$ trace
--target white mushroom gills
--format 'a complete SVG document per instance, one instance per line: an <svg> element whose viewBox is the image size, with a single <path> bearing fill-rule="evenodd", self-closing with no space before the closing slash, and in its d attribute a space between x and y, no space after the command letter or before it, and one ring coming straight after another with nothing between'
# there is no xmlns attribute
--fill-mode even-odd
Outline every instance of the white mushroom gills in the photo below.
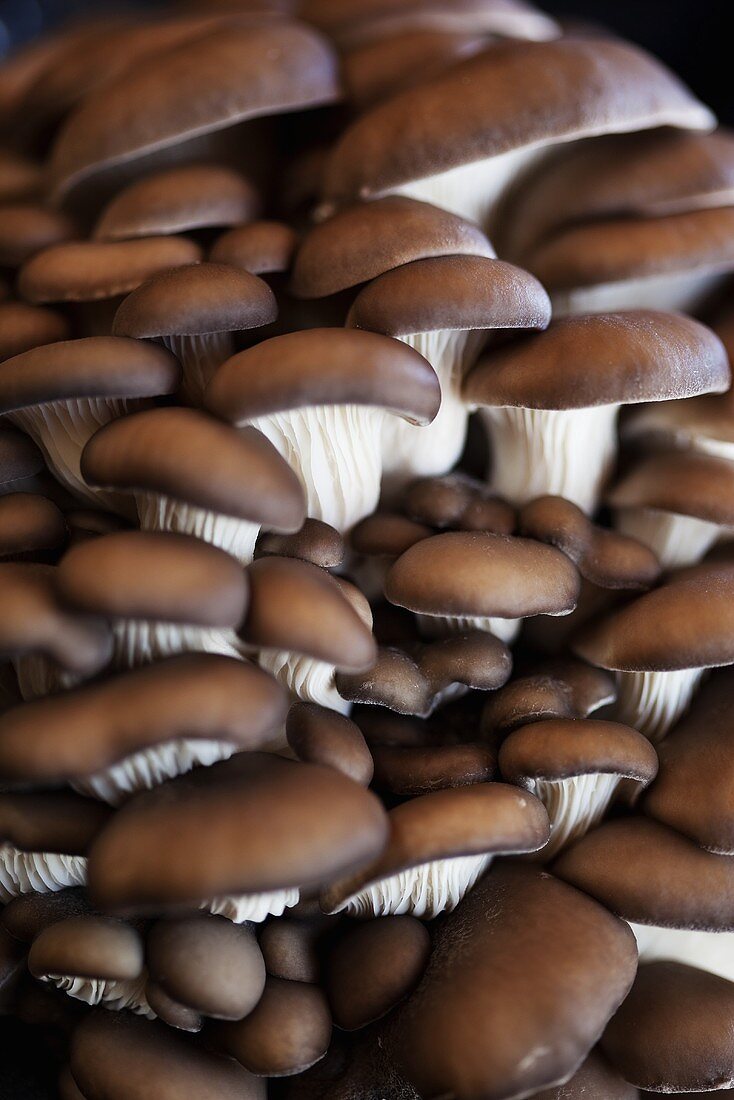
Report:
<svg viewBox="0 0 734 1100"><path fill-rule="evenodd" d="M74 780L71 785L78 793L95 798L113 806L118 806L139 791L151 789L170 779L187 773L197 767L207 767L231 757L237 750L235 745L221 741L190 738L177 740L138 751L119 762L91 776Z"/></svg>
<svg viewBox="0 0 734 1100"><path fill-rule="evenodd" d="M15 670L21 696L26 701L52 694L75 686L81 681L82 677L60 669L44 655L31 653L13 659L12 663Z"/></svg>
<svg viewBox="0 0 734 1100"><path fill-rule="evenodd" d="M112 628L114 647L111 668L124 670L155 662L169 656L185 652L207 652L242 659L242 648L235 632L226 628L203 627L195 625L141 620L127 620L114 623Z"/></svg>
<svg viewBox="0 0 734 1100"><path fill-rule="evenodd" d="M632 923L631 928L636 937L641 963L661 960L674 961L700 969L734 982L734 932L717 932L683 929L676 929Z"/></svg>
<svg viewBox="0 0 734 1100"><path fill-rule="evenodd" d="M138 516L141 529L147 531L180 533L196 537L225 551L244 565L250 564L254 557L255 545L261 529L260 524L215 512L178 501L163 494L139 491L135 493Z"/></svg>
<svg viewBox="0 0 734 1100"><path fill-rule="evenodd" d="M667 569L683 567L697 563L719 539L723 530L721 525L692 516L683 515L659 509L630 507L619 509L615 514L615 526L621 533L635 538L649 547L657 556L662 566Z"/></svg>
<svg viewBox="0 0 734 1100"><path fill-rule="evenodd" d="M518 618L503 618L495 616L446 616L417 613L416 619L420 632L425 636L435 638L475 630L491 634L507 644L515 640L519 632L522 620Z"/></svg>
<svg viewBox="0 0 734 1100"><path fill-rule="evenodd" d="M555 318L592 313L602 313L633 309L649 309L695 313L707 298L712 295L727 276L721 273L679 272L675 273L577 288L550 294Z"/></svg>
<svg viewBox="0 0 734 1100"><path fill-rule="evenodd" d="M665 671L615 672L618 688L617 702L614 707L613 716L615 720L632 727L645 735L654 743L660 742L687 709L706 670L701 668Z"/></svg>
<svg viewBox="0 0 734 1100"><path fill-rule="evenodd" d="M147 976L144 971L138 978L132 979L118 980L51 974L37 975L41 980L54 986L76 1000L81 1001L92 1007L102 1007L114 1011L129 1010L148 1019L155 1019L156 1015L148 1004L145 994Z"/></svg>
<svg viewBox="0 0 734 1100"><path fill-rule="evenodd" d="M489 866L493 858L491 854L469 855L431 861L405 870L365 887L349 897L340 910L350 916L362 919L392 915L410 914L425 919L431 919L443 912L452 911L474 885Z"/></svg>
<svg viewBox="0 0 734 1100"><path fill-rule="evenodd" d="M181 364L183 377L182 394L191 405L201 406L205 388L221 364L234 354L234 342L232 334L228 332L194 335L168 335L161 338L161 343L172 352Z"/></svg>
<svg viewBox="0 0 734 1100"><path fill-rule="evenodd" d="M538 854L544 862L558 854L568 844L584 835L587 831L599 823L613 801L622 778L615 774L590 773L557 780L538 779L527 782L527 789L542 801L548 813L551 826L550 839Z"/></svg>
<svg viewBox="0 0 734 1100"><path fill-rule="evenodd" d="M7 841L0 845L0 901L6 903L15 897L33 893L43 894L54 893L67 888L86 884L86 860L83 856L21 850Z"/></svg>
<svg viewBox="0 0 734 1100"><path fill-rule="evenodd" d="M297 905L300 898L299 888L292 887L274 891L249 894L223 896L202 903L199 907L214 915L222 916L236 924L241 924L247 922L260 923L270 916L281 916L286 909Z"/></svg>
<svg viewBox="0 0 734 1100"><path fill-rule="evenodd" d="M340 696L336 686L336 667L329 663L288 651L265 648L258 652L257 660L260 667L269 672L281 685L287 689L295 701L313 702L342 714L348 714L352 705ZM288 748L284 725L268 746L268 751L282 751Z"/></svg>

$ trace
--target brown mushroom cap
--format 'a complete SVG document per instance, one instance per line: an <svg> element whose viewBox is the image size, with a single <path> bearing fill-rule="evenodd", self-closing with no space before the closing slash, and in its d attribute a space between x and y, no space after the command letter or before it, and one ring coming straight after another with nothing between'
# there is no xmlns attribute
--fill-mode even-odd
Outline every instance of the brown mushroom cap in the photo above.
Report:
<svg viewBox="0 0 734 1100"><path fill-rule="evenodd" d="M360 555L392 558L396 558L416 542L433 534L432 528L399 514L378 511L368 516L354 527L350 533L349 540L352 549Z"/></svg>
<svg viewBox="0 0 734 1100"><path fill-rule="evenodd" d="M148 978L145 985L145 998L151 1010L161 1020L173 1028L192 1033L198 1033L204 1024L201 1014L190 1008L177 1002L172 998L157 984Z"/></svg>
<svg viewBox="0 0 734 1100"><path fill-rule="evenodd" d="M38 474L46 468L40 451L28 436L8 424L0 423L0 486L11 486L13 482L20 481Z"/></svg>
<svg viewBox="0 0 734 1100"><path fill-rule="evenodd" d="M18 151L3 147L0 151L0 199L3 203L8 202L29 200L43 193L44 185L42 167L38 162ZM3 75L8 71L8 60L3 64ZM2 90L0 90L0 101L2 98Z"/></svg>
<svg viewBox="0 0 734 1100"><path fill-rule="evenodd" d="M403 501L404 510L413 520L440 528L454 528L460 530L486 530L505 535L512 534L515 528L515 513L511 506L491 493L486 484L461 473L418 479L407 488Z"/></svg>
<svg viewBox="0 0 734 1100"><path fill-rule="evenodd" d="M639 1094L636 1088L625 1081L615 1069L614 1070L596 1047L574 1075L564 1084L535 1094L536 1100L590 1100L596 1096L605 1100L638 1100Z"/></svg>
<svg viewBox="0 0 734 1100"><path fill-rule="evenodd" d="M39 346L68 340L70 333L70 327L67 319L61 314L46 308L15 301L0 302L0 362Z"/></svg>
<svg viewBox="0 0 734 1100"><path fill-rule="evenodd" d="M292 919L285 916L271 920L263 926L259 938L259 942L268 975L291 981L318 983L320 979L322 941L333 925L332 919L320 916L315 917Z"/></svg>
<svg viewBox="0 0 734 1100"><path fill-rule="evenodd" d="M358 726L346 716L314 703L302 702L291 705L286 722L286 734L289 745L298 759L308 763L320 764L334 768L364 786L369 786L373 775L374 767L371 753Z"/></svg>
<svg viewBox="0 0 734 1100"><path fill-rule="evenodd" d="M255 551L255 557L275 556L296 558L310 563L324 569L333 569L342 564L345 552L344 539L338 531L325 522L307 517L300 529L292 534L285 534L263 531L258 538ZM240 428L238 434L243 434L248 429Z"/></svg>
<svg viewBox="0 0 734 1100"><path fill-rule="evenodd" d="M648 508L696 518L722 525L734 525L734 465L725 459L710 455L688 452L649 455L634 464L606 495L606 501L612 508Z"/></svg>
<svg viewBox="0 0 734 1100"><path fill-rule="evenodd" d="M497 776L496 750L482 743L463 743L465 744L426 745L374 744L371 749L375 771L374 788L405 797L414 797L437 790L489 782Z"/></svg>
<svg viewBox="0 0 734 1100"><path fill-rule="evenodd" d="M0 206L0 266L14 268L19 267L34 254L50 246L72 239L75 235L75 228L69 217L62 212L51 209L45 206L28 203L12 203Z"/></svg>
<svg viewBox="0 0 734 1100"><path fill-rule="evenodd" d="M0 840L9 843L23 851L49 852L71 855L85 855L93 841L110 817L109 807L92 799L88 799L69 791L22 793L0 792Z"/></svg>
<svg viewBox="0 0 734 1100"><path fill-rule="evenodd" d="M144 962L144 946L139 932L132 926L112 918L88 914L80 916L70 916L55 922L42 930L32 943L28 959L29 970L36 977L53 974L118 981L134 979L141 975Z"/></svg>
<svg viewBox="0 0 734 1100"><path fill-rule="evenodd" d="M261 220L238 226L221 235L210 249L209 258L213 263L227 264L256 275L275 274L285 272L290 268L299 239L295 230L285 223L271 220Z"/></svg>
<svg viewBox="0 0 734 1100"><path fill-rule="evenodd" d="M554 719L584 719L601 708L615 702L616 690L613 678L605 672L569 658L561 658L555 661L549 661L528 674L511 681L488 698L482 713L481 726L483 733L490 736L508 732L533 722Z"/></svg>
<svg viewBox="0 0 734 1100"><path fill-rule="evenodd" d="M658 771L657 753L649 740L637 731L620 723L590 719L580 720L551 719L532 723L514 730L503 743L499 752L499 764L502 775L508 781L532 787L534 780L557 781L588 774L610 774L631 779L644 786L651 783Z"/></svg>
<svg viewBox="0 0 734 1100"><path fill-rule="evenodd" d="M36 494L16 492L0 497L0 560L47 556L62 549L67 539L67 529L62 513L52 501Z"/></svg>
<svg viewBox="0 0 734 1100"><path fill-rule="evenodd" d="M25 943L32 943L42 931L58 921L73 917L91 915L91 910L84 889L80 887L62 889L54 893L40 894L32 893L18 896L10 900L3 909L0 919L3 928L17 939Z"/></svg>

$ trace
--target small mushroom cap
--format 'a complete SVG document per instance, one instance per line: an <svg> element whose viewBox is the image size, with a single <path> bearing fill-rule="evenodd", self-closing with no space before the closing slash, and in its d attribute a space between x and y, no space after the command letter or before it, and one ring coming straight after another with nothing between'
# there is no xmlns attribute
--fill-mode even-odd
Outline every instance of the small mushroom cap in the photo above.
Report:
<svg viewBox="0 0 734 1100"><path fill-rule="evenodd" d="M54 893L41 894L31 893L12 898L3 908L0 920L2 927L14 937L25 943L32 943L42 931L58 921L73 917L90 915L91 911L83 888L64 888Z"/></svg>
<svg viewBox="0 0 734 1100"><path fill-rule="evenodd" d="M209 260L215 263L227 264L256 275L275 274L285 272L290 268L299 238L295 230L285 223L271 220L261 220L238 226L221 235L210 249Z"/></svg>
<svg viewBox="0 0 734 1100"><path fill-rule="evenodd" d="M36 161L16 150L5 148L0 148L0 199L3 203L30 199L42 194L44 189L42 166ZM8 63L6 59L3 68L3 73L7 73Z"/></svg>
<svg viewBox="0 0 734 1100"><path fill-rule="evenodd" d="M150 1008L159 1019L173 1028L187 1032L196 1033L200 1031L203 1025L203 1020L201 1014L190 1008L180 1004L171 998L159 985L148 979L145 986L145 998Z"/></svg>
<svg viewBox="0 0 734 1100"><path fill-rule="evenodd" d="M448 616L493 616L509 618L540 614L563 614L574 609L579 591L579 578L576 568L566 556L556 549L534 541L482 532L446 532L418 542L406 551L391 567L385 583L385 594L389 601L415 612Z"/></svg>
<svg viewBox="0 0 734 1100"><path fill-rule="evenodd" d="M201 258L201 250L194 242L182 237L170 236L117 242L75 241L56 245L39 252L24 264L19 275L18 285L21 296L33 303L64 302L86 302L113 298L132 291L154 273L185 264L196 264Z"/></svg>
<svg viewBox="0 0 734 1100"><path fill-rule="evenodd" d="M555 874L595 897L625 920L665 927L723 931L734 929L734 918L730 902L734 881L734 859L706 851L665 825L643 817L631 817L606 822L586 835L560 855L552 868Z"/></svg>
<svg viewBox="0 0 734 1100"><path fill-rule="evenodd" d="M140 398L164 395L175 391L180 381L180 367L176 359L163 348L120 337L91 337L36 347L7 361L0 366L0 412L9 412L26 407L59 401L93 398Z"/></svg>
<svg viewBox="0 0 734 1100"><path fill-rule="evenodd" d="M506 733L533 722L553 719L584 719L597 710L614 702L616 698L616 688L613 678L607 673L570 658L561 658L555 661L546 662L535 671L511 681L488 698L482 713L481 728L485 736Z"/></svg>
<svg viewBox="0 0 734 1100"><path fill-rule="evenodd" d="M150 409L112 421L97 432L85 447L81 461L82 473L88 484L130 490L157 492L187 504L273 527L280 531L298 531L305 518L305 499L297 477L268 440L258 431L248 428L236 430L195 409L169 407Z"/></svg>
<svg viewBox="0 0 734 1100"><path fill-rule="evenodd" d="M44 461L41 453L34 442L25 434L8 424L0 423L0 485L5 486L40 473L45 469Z"/></svg>
<svg viewBox="0 0 734 1100"><path fill-rule="evenodd" d="M110 809L103 804L68 791L22 793L0 792L0 839L24 851L50 852L71 855L84 855L96 836L110 817Z"/></svg>
<svg viewBox="0 0 734 1100"><path fill-rule="evenodd" d="M31 305L24 302L4 301L0 306L0 362L39 346L68 340L70 333L70 327L67 319L61 314L47 308Z"/></svg>
<svg viewBox="0 0 734 1100"><path fill-rule="evenodd" d="M612 488L606 495L606 501L612 508L648 508L696 518L722 525L734 525L734 465L728 460L711 455L688 452L673 452L644 457L634 465Z"/></svg>
<svg viewBox="0 0 734 1100"><path fill-rule="evenodd" d="M701 324L680 314L640 310L569 318L553 322L545 332L522 339L485 357L469 374L464 385L465 400L478 405L544 409L582 409L617 403L631 404L668 398L685 398L708 392L722 392L729 387L729 368L725 350L718 336Z"/></svg>
<svg viewBox="0 0 734 1100"><path fill-rule="evenodd" d="M254 562L246 571L250 581L250 605L240 632L246 643L259 648L277 649L304 654L335 665L340 668L358 671L368 668L374 663L376 652L371 630L331 576L310 563L290 558L265 557Z"/></svg>
<svg viewBox="0 0 734 1100"><path fill-rule="evenodd" d="M515 513L511 506L491 493L485 484L461 473L455 473L440 477L423 478L414 482L407 488L403 501L404 510L413 520L439 528L454 528L460 530L487 530L500 534L511 535L515 528Z"/></svg>
<svg viewBox="0 0 734 1100"><path fill-rule="evenodd" d="M64 513L69 532L70 545L106 534L128 529L130 525L122 517L110 512L105 512L92 509L73 509Z"/></svg>
<svg viewBox="0 0 734 1100"><path fill-rule="evenodd" d="M385 408L416 423L431 423L440 406L440 386L434 371L420 354L402 343L382 335L363 331L333 328L299 331L271 338L232 357L219 368L206 389L205 406L215 414L234 424L288 409L329 405L364 405Z"/></svg>
<svg viewBox="0 0 734 1100"><path fill-rule="evenodd" d="M349 541L353 550L361 555L394 558L398 557L417 541L430 536L434 533L431 528L398 514L383 512L376 512L359 522L350 532Z"/></svg>
<svg viewBox="0 0 734 1100"><path fill-rule="evenodd" d="M499 328L546 328L550 320L551 306L546 291L535 278L523 270L500 260L479 256L442 256L417 260L388 271L371 282L359 293L351 307L346 322L348 327L373 331L396 337L409 334L443 330L481 330Z"/></svg>
<svg viewBox="0 0 734 1100"><path fill-rule="evenodd" d="M123 531L76 544L66 553L57 569L56 584L60 599L71 608L112 619L149 620L235 629L242 620L247 606L247 575L235 559L221 550L196 538L178 534Z"/></svg>
<svg viewBox="0 0 734 1100"><path fill-rule="evenodd" d="M192 336L257 328L272 322L277 318L277 305L272 291L264 281L249 273L225 264L201 263L178 267L157 273L140 285L125 298L116 313L112 328L115 335L147 339L173 335Z"/></svg>
<svg viewBox="0 0 734 1100"><path fill-rule="evenodd" d="M268 975L291 981L318 983L320 979L322 941L334 924L330 918L320 916L303 919L293 919L285 916L270 921L263 926L260 934L259 941Z"/></svg>
<svg viewBox="0 0 734 1100"><path fill-rule="evenodd" d="M296 253L291 280L291 291L296 297L310 299L324 297L368 281L409 262L433 256L459 256L494 257L494 250L482 230L474 223L427 203L400 196L388 196L373 202L353 205L311 228Z"/></svg>
<svg viewBox="0 0 734 1100"><path fill-rule="evenodd" d="M442 925L422 982L403 1008L387 1025L386 1043L400 1067L423 1096L497 1097L530 1095L570 1076L584 1059L631 986L637 963L636 944L628 927L589 898L539 869L508 863L493 867ZM467 1012L473 1024L467 1028Z"/></svg>
<svg viewBox="0 0 734 1100"><path fill-rule="evenodd" d="M146 940L146 960L150 976L173 1000L203 1015L226 1019L240 1019L253 1009L261 997L265 983L265 965L258 943L249 927L237 925L223 918L207 915L198 915L181 919L156 922L149 931Z"/></svg>
<svg viewBox="0 0 734 1100"><path fill-rule="evenodd" d="M12 203L0 206L0 267L16 268L20 266L33 255L41 250L74 237L75 229L68 215L45 206L28 203Z"/></svg>
<svg viewBox="0 0 734 1100"><path fill-rule="evenodd" d="M19 558L46 554L60 550L67 541L67 530L63 515L53 502L44 497L29 493L12 493L0 498L0 559Z"/></svg>
<svg viewBox="0 0 734 1100"><path fill-rule="evenodd" d="M345 552L344 539L338 531L325 522L311 518L306 518L302 526L292 534L283 534L266 531L261 532L256 545L255 557L275 556L296 558L310 563L324 569L333 569L342 564ZM248 429L240 428L238 434L243 434Z"/></svg>
<svg viewBox="0 0 734 1100"><path fill-rule="evenodd" d="M369 786L372 779L374 768L372 756L359 727L346 716L314 703L302 702L291 705L286 722L286 734L289 745L298 759L304 762L329 766L341 772L363 786Z"/></svg>
<svg viewBox="0 0 734 1100"><path fill-rule="evenodd" d="M556 781L589 774L609 774L631 779L644 786L650 784L657 774L658 764L656 751L648 739L637 731L620 723L590 719L580 720L550 719L533 723L514 730L503 743L499 752L499 764L502 775L507 780L525 786L536 780Z"/></svg>
<svg viewBox="0 0 734 1100"><path fill-rule="evenodd" d="M538 851L547 842L549 834L548 814L539 799L510 785L499 783L479 783L474 785L434 791L402 803L389 812L390 838L386 849L372 864L333 884L322 893L321 904L324 912L335 912L344 906L350 897L370 885L393 876L403 870L437 860L469 855L514 853Z"/></svg>
<svg viewBox="0 0 734 1100"><path fill-rule="evenodd" d="M144 963L144 950L142 938L137 930L130 925L109 917L90 915L67 917L46 927L34 940L29 953L28 963L30 971L35 977L56 974L87 978L124 981L140 977Z"/></svg>
<svg viewBox="0 0 734 1100"><path fill-rule="evenodd" d="M377 789L406 797L414 797L437 790L485 783L497 776L496 753L492 747L479 743L464 744L424 745L374 744L371 749L374 761L375 772L374 785Z"/></svg>
<svg viewBox="0 0 734 1100"><path fill-rule="evenodd" d="M206 227L236 225L250 220L259 213L260 199L252 183L231 167L213 164L191 164L158 171L133 182L116 194L102 211L94 230L94 237L99 240L117 240L185 232Z"/></svg>
<svg viewBox="0 0 734 1100"><path fill-rule="evenodd" d="M138 796L119 810L90 852L89 877L91 895L107 908L174 906L232 893L253 893L295 886L315 886L374 858L387 841L387 817L377 798L335 770L259 753L245 753L212 767L200 769Z"/></svg>
<svg viewBox="0 0 734 1100"><path fill-rule="evenodd" d="M732 1029L734 1025L734 984L716 975L672 961L657 961L641 965L629 996L607 1027L602 1040L603 1051L629 1082L641 1087L664 1093L729 1090L734 1084Z"/></svg>
<svg viewBox="0 0 734 1100"><path fill-rule="evenodd" d="M636 1088L628 1083L611 1066L596 1047L575 1074L564 1084L535 1094L535 1100L589 1100L595 1096L605 1100L638 1100L639 1094Z"/></svg>

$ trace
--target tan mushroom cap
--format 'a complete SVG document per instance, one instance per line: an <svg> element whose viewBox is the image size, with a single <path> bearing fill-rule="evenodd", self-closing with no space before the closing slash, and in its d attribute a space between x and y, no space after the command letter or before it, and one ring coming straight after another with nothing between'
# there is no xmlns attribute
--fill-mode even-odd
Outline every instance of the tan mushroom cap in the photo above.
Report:
<svg viewBox="0 0 734 1100"><path fill-rule="evenodd" d="M110 810L104 804L69 791L56 791L37 793L0 792L0 841L8 842L23 851L51 852L72 855L85 855L96 836L110 818Z"/></svg>
<svg viewBox="0 0 734 1100"><path fill-rule="evenodd" d="M275 21L271 24L221 27L165 53L153 64L142 65L114 80L71 113L57 139L51 155L51 174L57 195L63 195L81 181L103 169L176 144L188 138L220 130L255 117L328 104L339 98L336 59L322 38L307 27L294 23Z"/></svg>
<svg viewBox="0 0 734 1100"><path fill-rule="evenodd" d="M0 717L0 773L6 782L58 783L98 773L135 752L180 739L225 741L237 751L259 749L269 742L271 733L284 721L288 704L286 693L267 673L248 663L215 654L186 653L92 684L6 710Z"/></svg>
<svg viewBox="0 0 734 1100"><path fill-rule="evenodd" d="M130 184L115 195L100 214L93 233L97 240L118 240L187 232L202 228L236 225L249 221L258 214L260 203L259 195L252 183L233 168L214 164L191 164L158 171Z"/></svg>
<svg viewBox="0 0 734 1100"><path fill-rule="evenodd" d="M483 733L490 736L511 731L532 722L553 719L583 719L601 708L615 702L616 688L613 678L605 672L569 658L560 658L554 661L548 661L526 675L511 681L488 698L482 713L481 728Z"/></svg>
<svg viewBox="0 0 734 1100"><path fill-rule="evenodd" d="M259 535L255 551L255 557L274 556L296 558L310 563L324 569L333 569L342 564L345 553L344 539L338 531L327 523L308 517L298 530L291 534L283 534L265 530ZM240 428L238 432L242 435L248 429Z"/></svg>
<svg viewBox="0 0 734 1100"><path fill-rule="evenodd" d="M729 385L729 368L725 350L717 335L698 322L679 314L642 310L568 318L553 322L544 333L534 334L486 356L469 374L464 385L465 400L478 405L547 409L581 409L619 403L631 404L670 398L682 399L704 393L725 391Z"/></svg>
<svg viewBox="0 0 734 1100"><path fill-rule="evenodd" d="M46 308L12 300L0 302L0 362L39 346L68 340L70 333L69 321L62 314Z"/></svg>
<svg viewBox="0 0 734 1100"><path fill-rule="evenodd" d="M474 223L427 203L400 196L389 196L369 203L355 204L310 229L296 253L290 287L296 297L309 299L324 297L368 281L409 262L430 257L463 255L493 257L494 250L482 230Z"/></svg>
<svg viewBox="0 0 734 1100"><path fill-rule="evenodd" d="M672 75L648 55L629 44L614 40L568 38L544 43L506 43L469 60L434 81L399 94L360 117L343 134L326 164L323 199L336 204L377 197L406 183L520 148L531 148L589 136L668 125L697 130L713 129L713 116ZM530 83L526 77L530 69L535 77Z"/></svg>
<svg viewBox="0 0 734 1100"><path fill-rule="evenodd" d="M434 615L514 618L539 614L565 614L575 607L579 589L579 576L575 567L567 557L556 549L534 541L484 532L446 532L421 541L409 548L390 568L385 585L385 594L389 601L415 612Z"/></svg>
<svg viewBox="0 0 734 1100"><path fill-rule="evenodd" d="M355 894L371 885L391 877L404 870L437 860L463 856L537 851L547 842L549 834L548 816L544 806L535 796L504 783L479 783L474 785L437 790L403 802L388 813L390 833L387 847L375 861L353 874L333 883L321 894L321 907L326 912L337 912Z"/></svg>
<svg viewBox="0 0 734 1100"><path fill-rule="evenodd" d="M36 494L17 492L0 497L0 560L23 558L48 555L58 551L65 545L67 538L67 529L61 510L50 500Z"/></svg>
<svg viewBox="0 0 734 1100"><path fill-rule="evenodd" d="M0 204L0 266L14 268L19 267L34 254L48 247L73 238L76 234L75 227L68 216L62 212L51 209L45 206L28 203Z"/></svg>
<svg viewBox="0 0 734 1100"><path fill-rule="evenodd" d="M385 408L415 423L431 423L440 406L440 385L432 368L419 353L399 342L379 334L335 328L300 331L271 338L230 358L219 368L205 391L205 405L214 414L235 423L289 409L329 405L363 405Z"/></svg>
<svg viewBox="0 0 734 1100"><path fill-rule="evenodd" d="M298 245L298 236L295 230L285 223L271 220L260 220L233 228L219 237L210 250L209 260L215 263L227 264L256 275L279 274L289 270Z"/></svg>
<svg viewBox="0 0 734 1100"><path fill-rule="evenodd" d="M29 953L28 962L30 973L39 978L50 974L71 975L84 978L122 981L139 978L144 966L144 946L140 934L134 927L113 918L95 915L69 916L55 922L40 932L34 940Z"/></svg>
<svg viewBox="0 0 734 1100"><path fill-rule="evenodd" d="M492 494L485 484L462 473L455 473L439 477L431 477L419 479L408 486L403 499L403 507L408 516L422 524L428 524L438 528L454 528L460 530L487 530L498 534L511 535L517 526L514 509L505 501Z"/></svg>
<svg viewBox="0 0 734 1100"><path fill-rule="evenodd" d="M226 515L265 524L280 531L293 532L300 528L305 518L305 500L297 477L268 440L255 429L234 429L197 410L171 407L150 409L112 421L96 433L84 448L81 461L82 475L88 484L124 490L141 490L163 494L175 500Z"/></svg>
<svg viewBox="0 0 734 1100"><path fill-rule="evenodd" d="M498 777L496 751L486 744L471 742L462 744L412 745L388 744L373 744L371 748L375 768L374 787L404 797L415 797L437 790L482 784Z"/></svg>
<svg viewBox="0 0 734 1100"><path fill-rule="evenodd" d="M628 470L606 495L606 501L612 508L648 508L688 516L722 525L734 525L734 465L725 459L710 455L687 452L672 452L642 458Z"/></svg>
<svg viewBox="0 0 734 1100"><path fill-rule="evenodd" d="M373 776L374 768L372 756L359 727L346 716L314 703L300 702L292 705L288 713L286 724L286 734L289 746L300 761L332 767L364 786L369 786Z"/></svg>
<svg viewBox="0 0 734 1100"><path fill-rule="evenodd" d="M498 759L501 773L506 780L525 786L536 780L558 781L589 774L609 774L631 779L643 786L649 785L657 775L658 763L656 751L648 739L637 731L620 723L591 719L572 720L564 719L549 719L535 722L512 731L500 747Z"/></svg>
<svg viewBox="0 0 734 1100"><path fill-rule="evenodd" d="M55 245L38 253L24 264L19 274L18 285L21 296L33 303L62 302L85 302L107 299L131 292L154 273L185 264L197 264L201 258L201 248L185 237L143 237L138 240L110 242L96 241L76 241Z"/></svg>

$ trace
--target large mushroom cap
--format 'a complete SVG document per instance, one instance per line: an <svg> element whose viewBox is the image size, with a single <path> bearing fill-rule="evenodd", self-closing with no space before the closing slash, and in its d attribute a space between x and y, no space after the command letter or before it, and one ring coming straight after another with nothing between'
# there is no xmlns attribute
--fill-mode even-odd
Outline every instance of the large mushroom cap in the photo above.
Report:
<svg viewBox="0 0 734 1100"><path fill-rule="evenodd" d="M11 203L0 206L0 267L16 268L20 266L33 255L43 249L72 238L75 234L75 227L67 215L44 206L28 203Z"/></svg>
<svg viewBox="0 0 734 1100"><path fill-rule="evenodd" d="M0 498L0 560L15 559L37 559L44 560L62 549L67 539L67 528L61 511L51 500L33 493L14 492Z"/></svg>
<svg viewBox="0 0 734 1100"><path fill-rule="evenodd" d="M549 719L532 723L514 730L502 744L499 754L500 769L506 780L524 785L535 780L561 780L592 773L611 774L631 779L647 786L654 778L658 769L657 755L649 740L637 731L619 723L590 719L581 720Z"/></svg>
<svg viewBox="0 0 734 1100"><path fill-rule="evenodd" d="M688 452L672 452L647 456L634 463L606 495L606 502L614 509L639 508L661 510L680 515L693 517L719 525L734 525L734 464L717 456Z"/></svg>
<svg viewBox="0 0 734 1100"><path fill-rule="evenodd" d="M37 977L48 975L72 975L77 977L123 981L138 978L143 970L144 954L143 942L138 931L131 926L113 918L88 915L72 915L56 921L45 928L33 940L28 961L30 972Z"/></svg>
<svg viewBox="0 0 734 1100"><path fill-rule="evenodd" d="M13 357L38 346L67 340L70 335L70 326L68 321L62 314L49 309L17 301L0 301L0 362Z"/></svg>
<svg viewBox="0 0 734 1100"><path fill-rule="evenodd" d="M0 793L0 841L9 843L22 851L59 853L70 855L84 855L95 837L110 817L110 809L100 803L69 791L36 793Z"/></svg>

